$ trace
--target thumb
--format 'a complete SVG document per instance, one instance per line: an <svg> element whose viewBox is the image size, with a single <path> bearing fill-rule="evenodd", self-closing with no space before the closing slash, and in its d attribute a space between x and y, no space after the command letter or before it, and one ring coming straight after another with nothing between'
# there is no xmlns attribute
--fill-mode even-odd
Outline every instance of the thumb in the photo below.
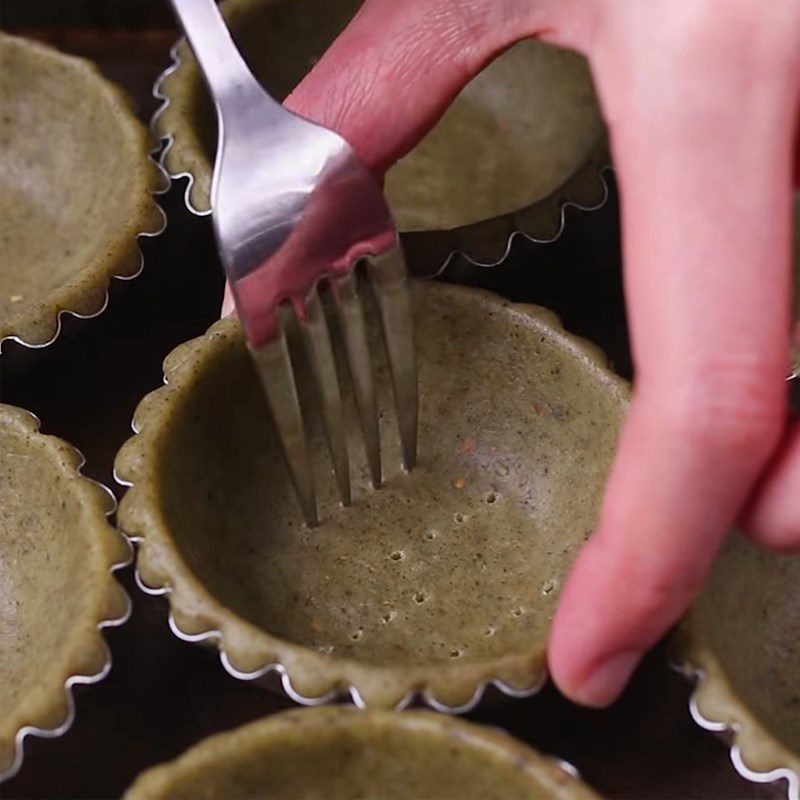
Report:
<svg viewBox="0 0 800 800"><path fill-rule="evenodd" d="M430 130L462 88L494 58L514 41L545 30L551 0L418 0L399 3L394 0L367 0L353 20L284 103L297 113L333 129L349 141L365 164L377 174L383 174L394 162L406 154Z"/></svg>

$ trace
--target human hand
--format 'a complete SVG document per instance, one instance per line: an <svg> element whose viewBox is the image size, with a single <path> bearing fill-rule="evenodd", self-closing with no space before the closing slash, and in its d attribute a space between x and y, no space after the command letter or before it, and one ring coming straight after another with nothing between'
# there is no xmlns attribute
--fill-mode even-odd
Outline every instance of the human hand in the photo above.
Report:
<svg viewBox="0 0 800 800"><path fill-rule="evenodd" d="M552 676L564 693L580 703L602 706L616 699L641 657L683 613L702 584L729 527L738 521L758 543L782 552L800 548L800 426L787 418L785 381L789 335L792 171L800 101L800 2L796 0L651 0L367 0L358 15L287 101L289 107L342 133L374 171L381 173L414 146L463 87L489 61L516 40L530 35L583 52L589 59L609 129L621 196L626 293L636 375L633 398L608 484L598 528L580 554L562 594L551 637L549 659Z"/></svg>

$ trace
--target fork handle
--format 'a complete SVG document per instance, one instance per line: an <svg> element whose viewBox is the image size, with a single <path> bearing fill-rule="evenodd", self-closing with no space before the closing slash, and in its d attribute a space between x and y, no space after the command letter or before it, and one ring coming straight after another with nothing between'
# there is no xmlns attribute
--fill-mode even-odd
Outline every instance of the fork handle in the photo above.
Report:
<svg viewBox="0 0 800 800"><path fill-rule="evenodd" d="M219 111L229 102L234 105L245 105L254 91L271 101L279 114L283 108L263 89L253 75L234 42L215 0L170 0L173 9L182 26L210 90L213 100Z"/></svg>

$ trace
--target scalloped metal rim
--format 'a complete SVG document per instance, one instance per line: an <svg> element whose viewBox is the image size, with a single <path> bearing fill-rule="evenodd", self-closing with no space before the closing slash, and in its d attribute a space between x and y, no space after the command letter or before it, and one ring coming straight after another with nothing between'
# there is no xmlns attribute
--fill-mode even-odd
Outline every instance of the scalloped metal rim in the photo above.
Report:
<svg viewBox="0 0 800 800"><path fill-rule="evenodd" d="M252 672L242 672L232 665L225 651L220 650L219 655L222 666L229 675L241 681L256 681L272 674L278 677L283 691L289 698L300 705L313 707L330 704L349 698L355 706L364 709L368 708L357 689L353 684L316 696L306 696L296 690L285 667L279 663L270 663ZM547 682L548 676L545 668L539 681L531 687L522 690L516 689L497 679L488 679L479 684L470 700L459 706L450 706L438 700L428 691L409 691L391 710L402 711L418 699L432 709L442 713L457 715L469 713L479 705L487 689L492 686L508 697L518 699L532 696L540 691ZM169 628L178 639L189 643L218 645L222 633L214 629L192 635L181 630L170 611L168 618ZM144 583L136 566L134 576L136 584L141 591L152 596L167 596L171 591L170 587L151 587ZM135 544L141 541L141 537L127 537ZM130 486L130 482L124 482L115 476L121 486Z"/></svg>
<svg viewBox="0 0 800 800"><path fill-rule="evenodd" d="M9 768L0 775L0 783L15 777L21 768L24 760L24 739L29 736L40 738L57 738L65 734L73 724L77 712L72 687L76 685L88 685L100 682L108 675L113 665L113 659L110 650L104 640L105 655L104 664L98 672L92 675L77 674L68 677L64 684L68 707L67 715L63 722L54 728L43 728L32 725L23 726L15 733L15 747L14 758ZM117 511L117 502L113 493L107 486L84 475L82 470L86 462L82 452L70 444L69 446L80 456L80 463L75 469L81 477L102 489L111 501L109 508L105 515L109 520ZM97 625L97 630L124 625L130 617L132 609L132 601L126 590L117 582L120 590L126 601L126 607L123 613L118 617L100 621ZM112 525L113 529L128 548L128 556L122 561L112 564L109 570L109 575L130 565L133 561L134 553L131 542ZM26 409L22 409L35 420L38 433L41 423L39 417Z"/></svg>
<svg viewBox="0 0 800 800"><path fill-rule="evenodd" d="M694 667L683 667L671 659L670 664L673 669L695 684L691 694L688 706L690 716L698 726L719 736L729 745L729 754L733 767L740 776L753 783L774 783L782 780L786 782L787 800L800 800L800 776L788 767L783 767L761 772L751 769L745 762L737 741L737 735L740 727L737 723L731 724L709 719L700 712L697 702L697 689L705 678L704 670Z"/></svg>
<svg viewBox="0 0 800 800"><path fill-rule="evenodd" d="M210 216L212 212L210 208L204 211L196 208L191 201L191 192L195 179L194 175L187 171L176 173L169 172L164 165L165 158L174 141L173 136L162 136L157 133L155 123L161 115L170 105L170 100L161 90L161 86L165 79L178 69L181 63L178 53L178 49L181 39L177 40L171 47L169 53L172 63L157 77L152 90L153 97L162 102L151 118L150 126L151 134L164 144L159 157L159 165L166 176L172 180L187 178L187 183L184 193L184 202L187 209L193 214L200 217Z"/></svg>
<svg viewBox="0 0 800 800"><path fill-rule="evenodd" d="M537 244L549 244L558 240L565 230L567 209L573 208L582 212L592 212L601 209L606 203L610 195L609 186L605 176L613 171L611 164L596 168L601 188L601 198L596 204L585 205L573 200L562 200L559 205L559 219L555 233L550 237L541 238L529 233L520 227L509 234L504 248L500 257L493 261L483 261L473 258L465 250L459 249L452 250L442 261L441 265L431 274L424 277L434 277L442 274L454 257L460 256L476 267L491 268L499 265L506 259L516 238L521 237ZM213 209L201 210L195 207L191 200L191 194L195 179L194 173L187 171L172 173L164 165L167 154L174 142L174 137L158 134L156 130L156 122L170 105L170 99L161 89L163 82L181 66L181 61L178 51L180 39L170 49L171 64L159 75L153 87L152 95L162 103L155 112L151 120L150 127L152 134L163 143L159 161L163 171L172 180L186 179L187 182L183 193L185 207L193 214L200 217L210 216ZM584 160L571 175L566 178L562 186L575 176L578 172L588 166L588 162ZM405 234L425 233L418 231L401 232L401 237ZM551 194L536 202L545 202ZM490 218L482 222L490 222Z"/></svg>
<svg viewBox="0 0 800 800"><path fill-rule="evenodd" d="M41 350L54 344L60 337L63 326L62 320L65 316L81 320L93 319L103 314L108 307L112 281L115 280L125 282L132 281L142 274L145 263L144 255L137 241L141 238L154 238L160 236L167 228L167 216L162 207L155 201L155 197L165 194L169 191L171 184L170 176L157 156L161 147L155 146L148 153L147 159L155 168L159 176L159 186L150 190L153 205L160 217L161 222L157 229L150 231L140 231L135 234L139 256L139 265L135 272L126 275L110 274L106 280L104 298L99 309L88 314L84 314L68 309L60 309L56 315L56 329L53 335L48 341L41 343L32 343L26 341L16 334L10 334L0 340L0 354L6 341L12 341L28 350Z"/></svg>
<svg viewBox="0 0 800 800"><path fill-rule="evenodd" d="M594 205L584 205L574 200L563 200L559 206L559 220L556 232L550 238L543 238L535 236L520 228L513 231L509 234L502 255L495 261L481 261L475 259L462 249L452 250L445 259L439 269L429 277L439 277L455 257L462 257L475 267L490 269L498 266L504 262L510 253L514 242L518 238L522 238L536 244L550 244L559 240L566 228L566 213L570 208L585 213L597 211L604 207L610 195L610 191L606 175L614 172L612 164L598 168L597 174L602 188L602 198ZM585 168L585 162L578 170Z"/></svg>

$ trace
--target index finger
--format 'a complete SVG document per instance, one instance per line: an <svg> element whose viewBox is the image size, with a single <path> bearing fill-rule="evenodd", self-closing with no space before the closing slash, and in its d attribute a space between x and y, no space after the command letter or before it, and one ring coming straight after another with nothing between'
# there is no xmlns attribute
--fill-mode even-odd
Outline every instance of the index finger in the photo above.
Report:
<svg viewBox="0 0 800 800"><path fill-rule="evenodd" d="M679 53L666 32L654 31L651 40L638 40L641 49L594 62L605 109L610 117L622 206L626 289L636 371L633 400L608 485L598 530L579 556L562 595L551 638L550 663L553 677L567 695L589 705L606 705L618 695L642 655L681 615L702 583L722 541L776 443L784 422L786 360L789 323L790 218L793 140L796 122L797 73L757 54L687 47Z"/></svg>

